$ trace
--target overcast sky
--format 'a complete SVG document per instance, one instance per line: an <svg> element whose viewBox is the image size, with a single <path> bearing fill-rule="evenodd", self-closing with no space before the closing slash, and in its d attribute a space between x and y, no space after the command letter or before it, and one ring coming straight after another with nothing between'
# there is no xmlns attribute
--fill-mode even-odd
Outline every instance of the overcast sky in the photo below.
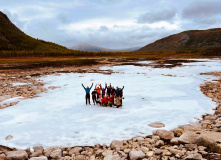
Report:
<svg viewBox="0 0 221 160"><path fill-rule="evenodd" d="M160 38L186 30L205 29L221 27L221 0L135 0L52 0L0 0L0 10L6 14L7 14L13 23L30 36L48 41L50 41L69 47L82 43L88 43L93 45L97 45L102 47L119 49L141 46L151 43Z"/></svg>

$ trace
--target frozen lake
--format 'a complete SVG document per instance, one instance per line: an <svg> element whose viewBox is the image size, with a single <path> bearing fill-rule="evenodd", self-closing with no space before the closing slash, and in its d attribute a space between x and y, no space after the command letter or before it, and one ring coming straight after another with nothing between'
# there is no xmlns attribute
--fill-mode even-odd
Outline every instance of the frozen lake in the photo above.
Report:
<svg viewBox="0 0 221 160"><path fill-rule="evenodd" d="M161 122L165 124L165 129L172 129L180 125L195 121L195 118L200 118L203 113L213 113L212 108L216 108L216 104L200 92L200 84L215 78L211 76L199 75L203 72L221 71L221 61L217 60L204 60L204 62L186 63L181 67L170 68L153 68L149 67L128 65L109 67L101 67L102 70L111 69L115 72L120 72L109 75L94 73L75 73L64 74L57 76L50 75L42 78L45 82L48 82L47 87L52 86L60 86L60 88L41 94L41 97L21 101L19 104L6 109L0 110L0 145L4 145L23 149L39 145L46 147L53 146L73 146L82 145L109 144L114 140L122 140L131 138L137 136L144 136L152 133L153 129L147 125L153 122ZM125 86L124 92L123 109L111 108L99 107L92 105L85 106L85 92L81 85L82 82L85 86L90 86L92 82L95 84L100 83L104 86L105 82L110 83L115 87L120 87ZM4 140L8 135L12 135L13 139L9 141ZM164 76L169 74L174 76ZM150 62L141 62L145 64Z"/></svg>

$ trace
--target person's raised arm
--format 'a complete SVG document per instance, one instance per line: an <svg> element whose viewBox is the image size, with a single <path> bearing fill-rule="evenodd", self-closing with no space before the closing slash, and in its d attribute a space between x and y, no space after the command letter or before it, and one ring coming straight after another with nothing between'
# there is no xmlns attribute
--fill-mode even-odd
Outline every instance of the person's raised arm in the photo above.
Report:
<svg viewBox="0 0 221 160"><path fill-rule="evenodd" d="M102 91L102 87L100 83L100 88Z"/></svg>
<svg viewBox="0 0 221 160"><path fill-rule="evenodd" d="M93 86L93 82L90 88L90 90Z"/></svg>
<svg viewBox="0 0 221 160"><path fill-rule="evenodd" d="M107 83L105 81L105 91L107 88Z"/></svg>
<svg viewBox="0 0 221 160"><path fill-rule="evenodd" d="M123 91L124 87L124 85L122 89Z"/></svg>
<svg viewBox="0 0 221 160"><path fill-rule="evenodd" d="M83 84L82 82L82 85L85 90L86 89Z"/></svg>

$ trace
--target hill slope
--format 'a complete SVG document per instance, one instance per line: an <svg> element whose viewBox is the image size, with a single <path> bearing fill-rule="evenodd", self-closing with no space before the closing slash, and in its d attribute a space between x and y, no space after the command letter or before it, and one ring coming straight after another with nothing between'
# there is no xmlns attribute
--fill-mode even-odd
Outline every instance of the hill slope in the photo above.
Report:
<svg viewBox="0 0 221 160"><path fill-rule="evenodd" d="M97 52L121 52L134 51L140 48L138 47L136 47L124 49L110 49L101 47L88 44L84 43L70 47L70 49L82 51Z"/></svg>
<svg viewBox="0 0 221 160"><path fill-rule="evenodd" d="M65 47L61 46L51 42L47 42L42 40L38 40L31 37L27 35L15 26L9 19L5 14L0 11L0 51L23 51L21 50L32 51L68 51L70 50Z"/></svg>
<svg viewBox="0 0 221 160"><path fill-rule="evenodd" d="M212 48L221 47L221 28L215 28L217 29L201 30L194 30L186 31L176 34L163 38L145 46L139 49L139 51L156 51L175 50L186 50L197 49Z"/></svg>
<svg viewBox="0 0 221 160"><path fill-rule="evenodd" d="M96 52L107 51L111 51L113 50L101 47L88 44L84 43L70 47L70 49L82 51L87 51Z"/></svg>

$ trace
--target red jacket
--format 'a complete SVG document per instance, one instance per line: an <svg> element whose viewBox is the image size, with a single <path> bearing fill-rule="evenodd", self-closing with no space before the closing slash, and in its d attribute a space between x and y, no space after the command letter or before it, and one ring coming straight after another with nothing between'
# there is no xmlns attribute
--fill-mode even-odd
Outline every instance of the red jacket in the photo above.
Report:
<svg viewBox="0 0 221 160"><path fill-rule="evenodd" d="M101 104L107 104L109 99L110 98L107 97L103 98Z"/></svg>
<svg viewBox="0 0 221 160"><path fill-rule="evenodd" d="M113 95L109 98L109 102L112 102L113 104L114 100L114 94L111 94Z"/></svg>

